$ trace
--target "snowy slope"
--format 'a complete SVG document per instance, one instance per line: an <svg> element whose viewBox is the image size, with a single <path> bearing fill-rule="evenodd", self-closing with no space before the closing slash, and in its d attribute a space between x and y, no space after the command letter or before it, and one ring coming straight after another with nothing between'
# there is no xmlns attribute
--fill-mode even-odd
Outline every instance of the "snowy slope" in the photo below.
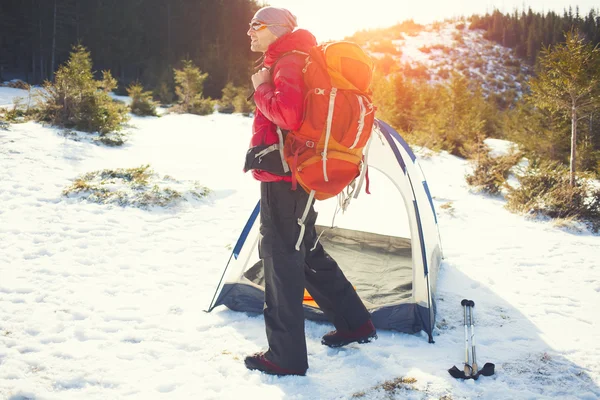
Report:
<svg viewBox="0 0 600 400"><path fill-rule="evenodd" d="M414 68L422 66L431 74L431 82L443 81L449 77L451 72L457 72L480 84L484 93L501 93L508 90L512 90L516 93L521 93L521 89L526 77L531 74L531 68L516 56L514 50L504 47L484 38L484 32L480 30L470 30L464 22L457 21L432 24L423 26L421 30L410 33L395 33L393 29L378 31L377 38L369 40L364 46L376 58L384 57L385 53L373 51L381 41L390 40L398 54L391 55L399 65L407 64Z"/></svg>
<svg viewBox="0 0 600 400"><path fill-rule="evenodd" d="M258 184L240 171L252 120L238 115L167 115L160 118L133 118L129 143L117 149L65 139L55 129L28 122L0 132L0 399L308 399L551 399L595 399L600 397L600 314L600 273L597 260L600 237L561 230L550 222L530 221L503 209L503 200L470 193L463 178L469 167L465 161L443 153L420 159L435 199L445 257L438 283L436 344L428 344L425 336L382 331L375 343L334 350L320 345L320 338L332 325L307 322L306 329L310 368L307 377L273 377L245 370L243 359L247 354L264 349L266 342L262 317L233 312L223 307L204 314L234 242L258 197ZM197 180L214 191L207 200L148 210L94 204L61 196L61 192L80 173L106 168L133 167L148 163L158 172L182 180ZM462 297L476 301L478 361L496 363L496 376L467 382L454 381L445 370L463 361ZM380 207L371 209L370 219L386 224ZM415 383L389 384L398 377L414 378ZM352 215L353 208L345 218L359 221L364 215ZM372 196L388 190L375 184ZM0 87L0 97L9 95Z"/></svg>

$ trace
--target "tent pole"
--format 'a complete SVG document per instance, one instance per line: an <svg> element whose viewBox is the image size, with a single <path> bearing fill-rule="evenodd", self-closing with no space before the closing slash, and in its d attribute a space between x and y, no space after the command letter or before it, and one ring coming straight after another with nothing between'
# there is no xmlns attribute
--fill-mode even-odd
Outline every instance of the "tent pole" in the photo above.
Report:
<svg viewBox="0 0 600 400"><path fill-rule="evenodd" d="M230 256L222 275L212 300L209 306L208 310L204 310L207 312L211 312L215 307L214 303L222 283L231 261L233 257L237 258L239 255L247 237L260 211L260 199L256 205L251 214L242 231Z"/></svg>
<svg viewBox="0 0 600 400"><path fill-rule="evenodd" d="M430 329L428 333L429 341L429 343L435 343L433 339L434 319L432 311L430 285L429 274L427 274L426 279L427 283L428 299L428 309L429 315Z"/></svg>
<svg viewBox="0 0 600 400"><path fill-rule="evenodd" d="M208 309L206 312L209 313L215 308L214 303L220 287L226 273L229 265L233 256L233 251L230 256L226 266L221 277L218 285L212 299Z"/></svg>

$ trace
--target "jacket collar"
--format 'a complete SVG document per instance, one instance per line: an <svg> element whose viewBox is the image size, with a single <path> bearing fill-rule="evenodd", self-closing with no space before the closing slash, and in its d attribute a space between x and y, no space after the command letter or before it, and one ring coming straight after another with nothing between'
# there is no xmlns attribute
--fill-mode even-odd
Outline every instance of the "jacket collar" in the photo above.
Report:
<svg viewBox="0 0 600 400"><path fill-rule="evenodd" d="M265 67L269 68L284 54L291 51L296 50L308 53L311 47L315 46L317 43L315 38L309 31L302 29L297 29L297 30L282 36L270 45L265 53L263 62Z"/></svg>

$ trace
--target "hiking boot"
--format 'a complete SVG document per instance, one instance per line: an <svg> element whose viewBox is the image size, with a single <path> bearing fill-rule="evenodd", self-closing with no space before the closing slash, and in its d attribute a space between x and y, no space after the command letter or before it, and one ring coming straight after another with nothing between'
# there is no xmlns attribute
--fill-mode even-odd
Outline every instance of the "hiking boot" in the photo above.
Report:
<svg viewBox="0 0 600 400"><path fill-rule="evenodd" d="M371 320L369 320L357 329L353 331L335 330L325 334L322 338L322 344L333 348L341 347L354 342L361 344L368 343L377 338L377 334L374 326Z"/></svg>
<svg viewBox="0 0 600 400"><path fill-rule="evenodd" d="M249 370L258 370L270 375L276 375L281 376L292 375L305 376L306 371L295 371L286 369L278 366L266 358L264 351L245 358L244 362L246 366Z"/></svg>

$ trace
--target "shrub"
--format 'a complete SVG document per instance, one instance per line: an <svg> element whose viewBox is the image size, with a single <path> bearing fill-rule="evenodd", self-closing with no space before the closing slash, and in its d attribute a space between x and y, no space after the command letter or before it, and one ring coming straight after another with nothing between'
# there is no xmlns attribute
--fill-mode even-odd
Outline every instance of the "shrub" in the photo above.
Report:
<svg viewBox="0 0 600 400"><path fill-rule="evenodd" d="M160 103L164 105L168 104L172 104L174 99L174 95L167 82L165 81L161 81L154 91L154 95L160 102Z"/></svg>
<svg viewBox="0 0 600 400"><path fill-rule="evenodd" d="M27 106L23 104L23 97L17 97L13 99L13 104L12 108L7 108L0 111L3 113L2 118L4 120L11 123L20 122L26 122L32 114L32 110Z"/></svg>
<svg viewBox="0 0 600 400"><path fill-rule="evenodd" d="M433 50L439 50L446 54L450 54L453 50L451 48L442 44L433 44L435 45L428 46L428 45L420 47L419 50L424 53L430 54Z"/></svg>
<svg viewBox="0 0 600 400"><path fill-rule="evenodd" d="M460 32L454 32L452 35L453 40L457 42L458 45L464 45L465 43L463 34Z"/></svg>
<svg viewBox="0 0 600 400"><path fill-rule="evenodd" d="M132 100L130 106L131 112L136 115L145 116L156 116L156 103L152 99L152 93L149 91L144 91L142 85L138 83L132 83L127 89L128 94Z"/></svg>
<svg viewBox="0 0 600 400"><path fill-rule="evenodd" d="M400 70L406 78L410 78L418 80L426 80L430 79L430 73L428 68L424 63L416 62L414 66L407 62L399 68Z"/></svg>
<svg viewBox="0 0 600 400"><path fill-rule="evenodd" d="M553 218L570 218L588 223L594 231L598 231L600 227L600 189L595 189L584 179L578 178L574 186L569 186L569 173L568 168L558 162L542 162L535 168L531 168L524 175L517 177L520 184L518 188L510 190L507 196L507 208L512 211L547 216Z"/></svg>
<svg viewBox="0 0 600 400"><path fill-rule="evenodd" d="M588 171L593 173L599 176L600 172L600 150L596 149L588 143L582 143L578 144L576 154L576 164L581 171Z"/></svg>
<svg viewBox="0 0 600 400"><path fill-rule="evenodd" d="M393 72L398 70L398 63L395 58L389 55L390 54L385 54L383 57L374 59L374 70L383 74L383 75L387 75Z"/></svg>
<svg viewBox="0 0 600 400"><path fill-rule="evenodd" d="M434 150L445 150L455 155L469 159L485 137L485 121L483 117L485 104L480 90L473 91L469 86L469 81L460 75L455 73L450 80L442 85L424 86L419 88L418 94L413 103L411 122L411 131L407 133L407 138L414 144L424 146Z"/></svg>
<svg viewBox="0 0 600 400"><path fill-rule="evenodd" d="M446 79L450 78L451 74L451 69L444 67L443 67L439 69L437 73L437 76L442 79Z"/></svg>
<svg viewBox="0 0 600 400"><path fill-rule="evenodd" d="M174 69L174 77L176 85L175 91L179 99L178 106L174 109L179 112L203 115L212 114L214 111L215 101L208 98L203 98L202 94L203 90L204 82L208 77L208 73L203 73L189 60L184 60L182 70Z"/></svg>
<svg viewBox="0 0 600 400"><path fill-rule="evenodd" d="M255 104L247 100L247 96L240 94L234 98L233 103L234 108L235 112L241 113L246 116L255 111Z"/></svg>
<svg viewBox="0 0 600 400"><path fill-rule="evenodd" d="M153 171L148 164L139 167L124 169L120 168L95 171L84 174L76 178L71 185L63 190L63 195L67 197L74 197L100 204L116 204L122 206L132 206L146 209L154 206L167 207L185 201L202 199L209 194L211 190L195 182L182 182L167 176L162 177Z"/></svg>
<svg viewBox="0 0 600 400"><path fill-rule="evenodd" d="M188 110L189 113L199 115L209 115L215 112L216 101L209 98L200 98L193 102Z"/></svg>
<svg viewBox="0 0 600 400"><path fill-rule="evenodd" d="M28 90L31 88L29 84L19 79L16 79L9 81L4 84L0 84L0 86L6 86L6 87L19 89Z"/></svg>
<svg viewBox="0 0 600 400"><path fill-rule="evenodd" d="M18 84L22 83L25 84L20 87L28 91L27 97L17 97L13 98L13 106L4 108L0 106L0 120L4 122L5 128L8 128L9 123L17 123L26 122L36 117L35 116L37 111L36 107L32 107L33 91L31 86L17 79ZM13 81L9 82L13 84Z"/></svg>
<svg viewBox="0 0 600 400"><path fill-rule="evenodd" d="M520 153L512 153L505 156L494 157L490 155L488 146L482 145L476 158L472 160L473 166L473 173L466 176L466 180L469 185L474 187L479 190L494 195L500 193L501 189L506 186L506 181L509 175L511 168L516 165L522 156Z"/></svg>
<svg viewBox="0 0 600 400"><path fill-rule="evenodd" d="M485 65L486 67L486 62L483 58L479 57L472 62L472 67L479 69L484 69Z"/></svg>
<svg viewBox="0 0 600 400"><path fill-rule="evenodd" d="M388 54L395 55L400 55L402 54L393 43L390 39L385 39L378 42L371 44L369 50L372 52Z"/></svg>
<svg viewBox="0 0 600 400"><path fill-rule="evenodd" d="M91 68L92 64L89 52L82 46L75 46L66 64L60 66L56 73L54 83L46 81L43 86L44 90L39 92L39 110L38 119L48 121L55 125L90 132L98 132L102 135L114 131L120 130L127 119L127 108L123 105L113 101L109 95L110 91L116 87L116 81L108 71L103 71L103 79L99 81L94 80Z"/></svg>
<svg viewBox="0 0 600 400"><path fill-rule="evenodd" d="M218 102L219 106L219 112L224 113L230 113L234 112L246 115L254 111L254 106L253 102L247 100L248 95L248 91L246 87L239 87L235 86L230 82L222 89L222 99Z"/></svg>

